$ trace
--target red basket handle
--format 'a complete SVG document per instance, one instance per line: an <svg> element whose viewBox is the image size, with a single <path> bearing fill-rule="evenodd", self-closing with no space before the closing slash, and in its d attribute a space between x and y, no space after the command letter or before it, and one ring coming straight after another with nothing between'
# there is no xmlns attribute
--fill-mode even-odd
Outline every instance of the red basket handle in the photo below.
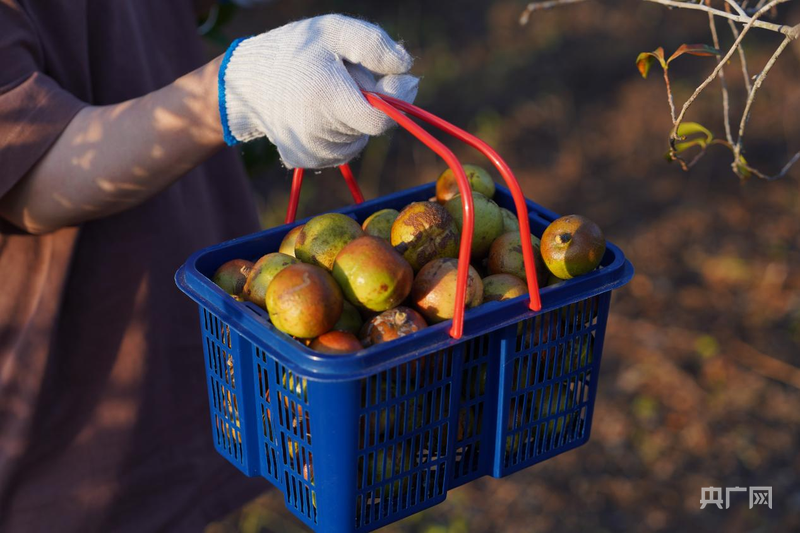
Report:
<svg viewBox="0 0 800 533"><path fill-rule="evenodd" d="M450 335L455 339L462 338L466 294L474 224L474 208L468 180L461 164L450 150L412 120L407 117L404 112L438 128L482 152L495 166L504 179L513 197L519 219L522 250L530 298L529 306L532 311L539 311L541 307L526 201L519 185L510 168L491 147L481 140L448 122L416 106L392 97L364 91L364 95L369 103L386 114L444 159L455 175L462 199L463 218L461 243L459 251L455 308ZM294 222L302 181L303 169L295 169L289 207L287 213L286 223ZM363 199L349 167L346 163L340 169L357 203L361 203Z"/></svg>

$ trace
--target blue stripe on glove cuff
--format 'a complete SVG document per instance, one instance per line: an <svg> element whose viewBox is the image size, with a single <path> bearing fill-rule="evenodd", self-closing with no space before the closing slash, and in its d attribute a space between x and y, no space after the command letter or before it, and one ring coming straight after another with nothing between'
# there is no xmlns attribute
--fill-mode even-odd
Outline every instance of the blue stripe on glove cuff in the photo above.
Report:
<svg viewBox="0 0 800 533"><path fill-rule="evenodd" d="M240 142L233 136L228 123L226 98L225 87L225 74L229 63L235 50L241 42L249 37L243 37L233 41L227 50L220 66L218 77L218 93L219 109L224 139L228 146L234 146Z"/></svg>

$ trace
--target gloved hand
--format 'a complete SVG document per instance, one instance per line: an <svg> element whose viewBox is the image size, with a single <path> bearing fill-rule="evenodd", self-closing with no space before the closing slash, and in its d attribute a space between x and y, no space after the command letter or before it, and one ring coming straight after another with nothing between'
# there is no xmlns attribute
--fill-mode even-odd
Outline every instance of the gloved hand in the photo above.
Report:
<svg viewBox="0 0 800 533"><path fill-rule="evenodd" d="M380 28L370 23L339 15L326 15L292 23L266 33L234 43L230 47L220 69L219 82L220 111L226 140L230 145L266 136L275 144L285 165L290 168L323 168L346 163L358 154L368 141L368 136L381 134L394 124L386 115L371 106L360 92L359 83L364 89L390 95L412 103L417 93L418 79L406 74L413 62L409 54Z"/></svg>

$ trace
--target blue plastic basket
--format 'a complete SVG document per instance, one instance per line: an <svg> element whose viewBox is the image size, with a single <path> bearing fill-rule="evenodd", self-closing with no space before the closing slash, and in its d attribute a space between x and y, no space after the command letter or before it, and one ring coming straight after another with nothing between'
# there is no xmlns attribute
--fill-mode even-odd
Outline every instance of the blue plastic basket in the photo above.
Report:
<svg viewBox="0 0 800 533"><path fill-rule="evenodd" d="M609 243L601 267L592 273L541 290L542 311L530 312L525 295L509 301L487 303L466 312L463 338L454 341L448 333L449 320L386 344L376 345L350 356L329 356L314 352L272 327L266 312L252 304L236 302L209 279L220 265L234 258L254 259L277 250L284 235L300 221L206 248L192 255L176 274L177 286L199 304L205 356L213 438L217 451L248 476L262 475L284 493L287 507L314 531L334 532L368 532L444 501L449 490L487 474L499 478L584 444L589 438L611 291L630 281L634 270L619 248ZM398 208L434 196L434 183L338 210L360 221L381 208ZM540 236L555 214L527 200L532 232ZM499 185L494 200L502 207L514 209L508 189Z"/></svg>

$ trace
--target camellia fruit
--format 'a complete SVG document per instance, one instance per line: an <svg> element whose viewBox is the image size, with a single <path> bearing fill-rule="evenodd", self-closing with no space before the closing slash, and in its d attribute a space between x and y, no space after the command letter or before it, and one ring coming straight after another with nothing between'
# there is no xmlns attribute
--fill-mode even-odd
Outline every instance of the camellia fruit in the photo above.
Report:
<svg viewBox="0 0 800 533"><path fill-rule="evenodd" d="M570 279L591 272L600 264L606 249L606 242L602 231L597 224L586 218L578 215L568 215L553 221L543 233L541 247L541 252L548 269L556 276L561 279Z"/></svg>
<svg viewBox="0 0 800 533"><path fill-rule="evenodd" d="M414 305L429 322L435 323L450 319L454 316L457 281L458 260L449 258L443 258L432 261L423 267L415 278L411 294L411 300ZM471 308L480 305L483 301L483 284L480 277L473 267L470 265L465 298L465 306Z"/></svg>
<svg viewBox="0 0 800 533"><path fill-rule="evenodd" d="M415 202L406 207L400 214L393 224L391 231L391 243L403 256L417 273L428 262L438 258L454 258L458 256L459 245L460 239L456 223L444 207L436 203L428 202Z"/></svg>
<svg viewBox="0 0 800 533"><path fill-rule="evenodd" d="M408 262L383 239L373 236L362 236L348 243L339 253L334 262L332 272L334 278L343 290L344 295L349 302L358 307L380 312L396 307L409 295L413 278L413 271Z"/></svg>
<svg viewBox="0 0 800 533"><path fill-rule="evenodd" d="M365 234L382 238L388 242L391 240L391 228L394 222L399 215L399 211L392 209L384 209L374 213L367 218L361 226Z"/></svg>
<svg viewBox="0 0 800 533"><path fill-rule="evenodd" d="M233 296L240 296L243 290L249 274L254 265L251 261L240 259L235 259L225 263L217 269L211 280L227 293Z"/></svg>
<svg viewBox="0 0 800 533"><path fill-rule="evenodd" d="M314 338L331 330L341 316L343 304L342 291L329 272L318 266L299 263L287 267L280 271L271 282L267 290L266 301L271 322L279 330L290 335L304 339Z"/></svg>
<svg viewBox="0 0 800 533"><path fill-rule="evenodd" d="M357 308L351 304L346 300L344 300L342 314L332 329L338 331L351 332L349 333L358 334L363 324L363 320Z"/></svg>
<svg viewBox="0 0 800 533"><path fill-rule="evenodd" d="M295 250L295 246L297 237L302 229L303 229L304 225L299 225L289 231L284 237L281 243L279 248L279 252L288 255L292 257L296 257Z"/></svg>
<svg viewBox="0 0 800 533"><path fill-rule="evenodd" d="M497 301L501 301L511 299L528 294L528 289L526 283L514 275L501 273L488 276L483 278L484 296L484 302Z"/></svg>
<svg viewBox="0 0 800 533"><path fill-rule="evenodd" d="M330 271L337 254L351 241L364 235L360 225L353 219L345 215L337 213L328 213L313 218L307 222L298 235L295 244L295 256L303 262L320 266Z"/></svg>
<svg viewBox="0 0 800 533"><path fill-rule="evenodd" d="M469 183L471 189L482 194L488 198L492 198L496 188L494 182L488 172L482 168L476 165L466 164L463 168ZM449 167L438 177L436 185L436 197L439 203L443 204L461 192L455 175Z"/></svg>
<svg viewBox="0 0 800 533"><path fill-rule="evenodd" d="M474 224L471 248L471 259L476 260L483 259L488 253L493 241L503 233L504 223L500 209L495 202L480 193L472 191L474 211ZM445 205L446 209L454 219L459 230L463 232L463 209L462 198L460 194L450 199Z"/></svg>
<svg viewBox="0 0 800 533"><path fill-rule="evenodd" d="M269 285L277 273L288 266L299 262L296 258L282 253L277 252L265 255L258 260L252 268L242 291L242 297L246 300L266 309L266 292Z"/></svg>
<svg viewBox="0 0 800 533"><path fill-rule="evenodd" d="M423 317L413 309L404 306L400 306L384 312L374 318L364 325L360 336L365 345L372 345L390 341L415 332L425 328L427 324Z"/></svg>
<svg viewBox="0 0 800 533"><path fill-rule="evenodd" d="M518 218L514 213L509 210L504 208L500 208L501 213L503 218L503 233L515 232L519 232L520 228Z"/></svg>
<svg viewBox="0 0 800 533"><path fill-rule="evenodd" d="M315 351L328 354L340 355L347 354L359 351L363 348L362 344L354 334L348 332L338 331L331 331L318 337L311 342L309 347Z"/></svg>
<svg viewBox="0 0 800 533"><path fill-rule="evenodd" d="M522 250L520 233L506 233L497 238L492 244L489 253L487 267L491 274L511 274L519 278L523 281L527 281L527 278ZM531 239L538 284L543 287L549 274L539 251L540 244L539 239L531 234Z"/></svg>

